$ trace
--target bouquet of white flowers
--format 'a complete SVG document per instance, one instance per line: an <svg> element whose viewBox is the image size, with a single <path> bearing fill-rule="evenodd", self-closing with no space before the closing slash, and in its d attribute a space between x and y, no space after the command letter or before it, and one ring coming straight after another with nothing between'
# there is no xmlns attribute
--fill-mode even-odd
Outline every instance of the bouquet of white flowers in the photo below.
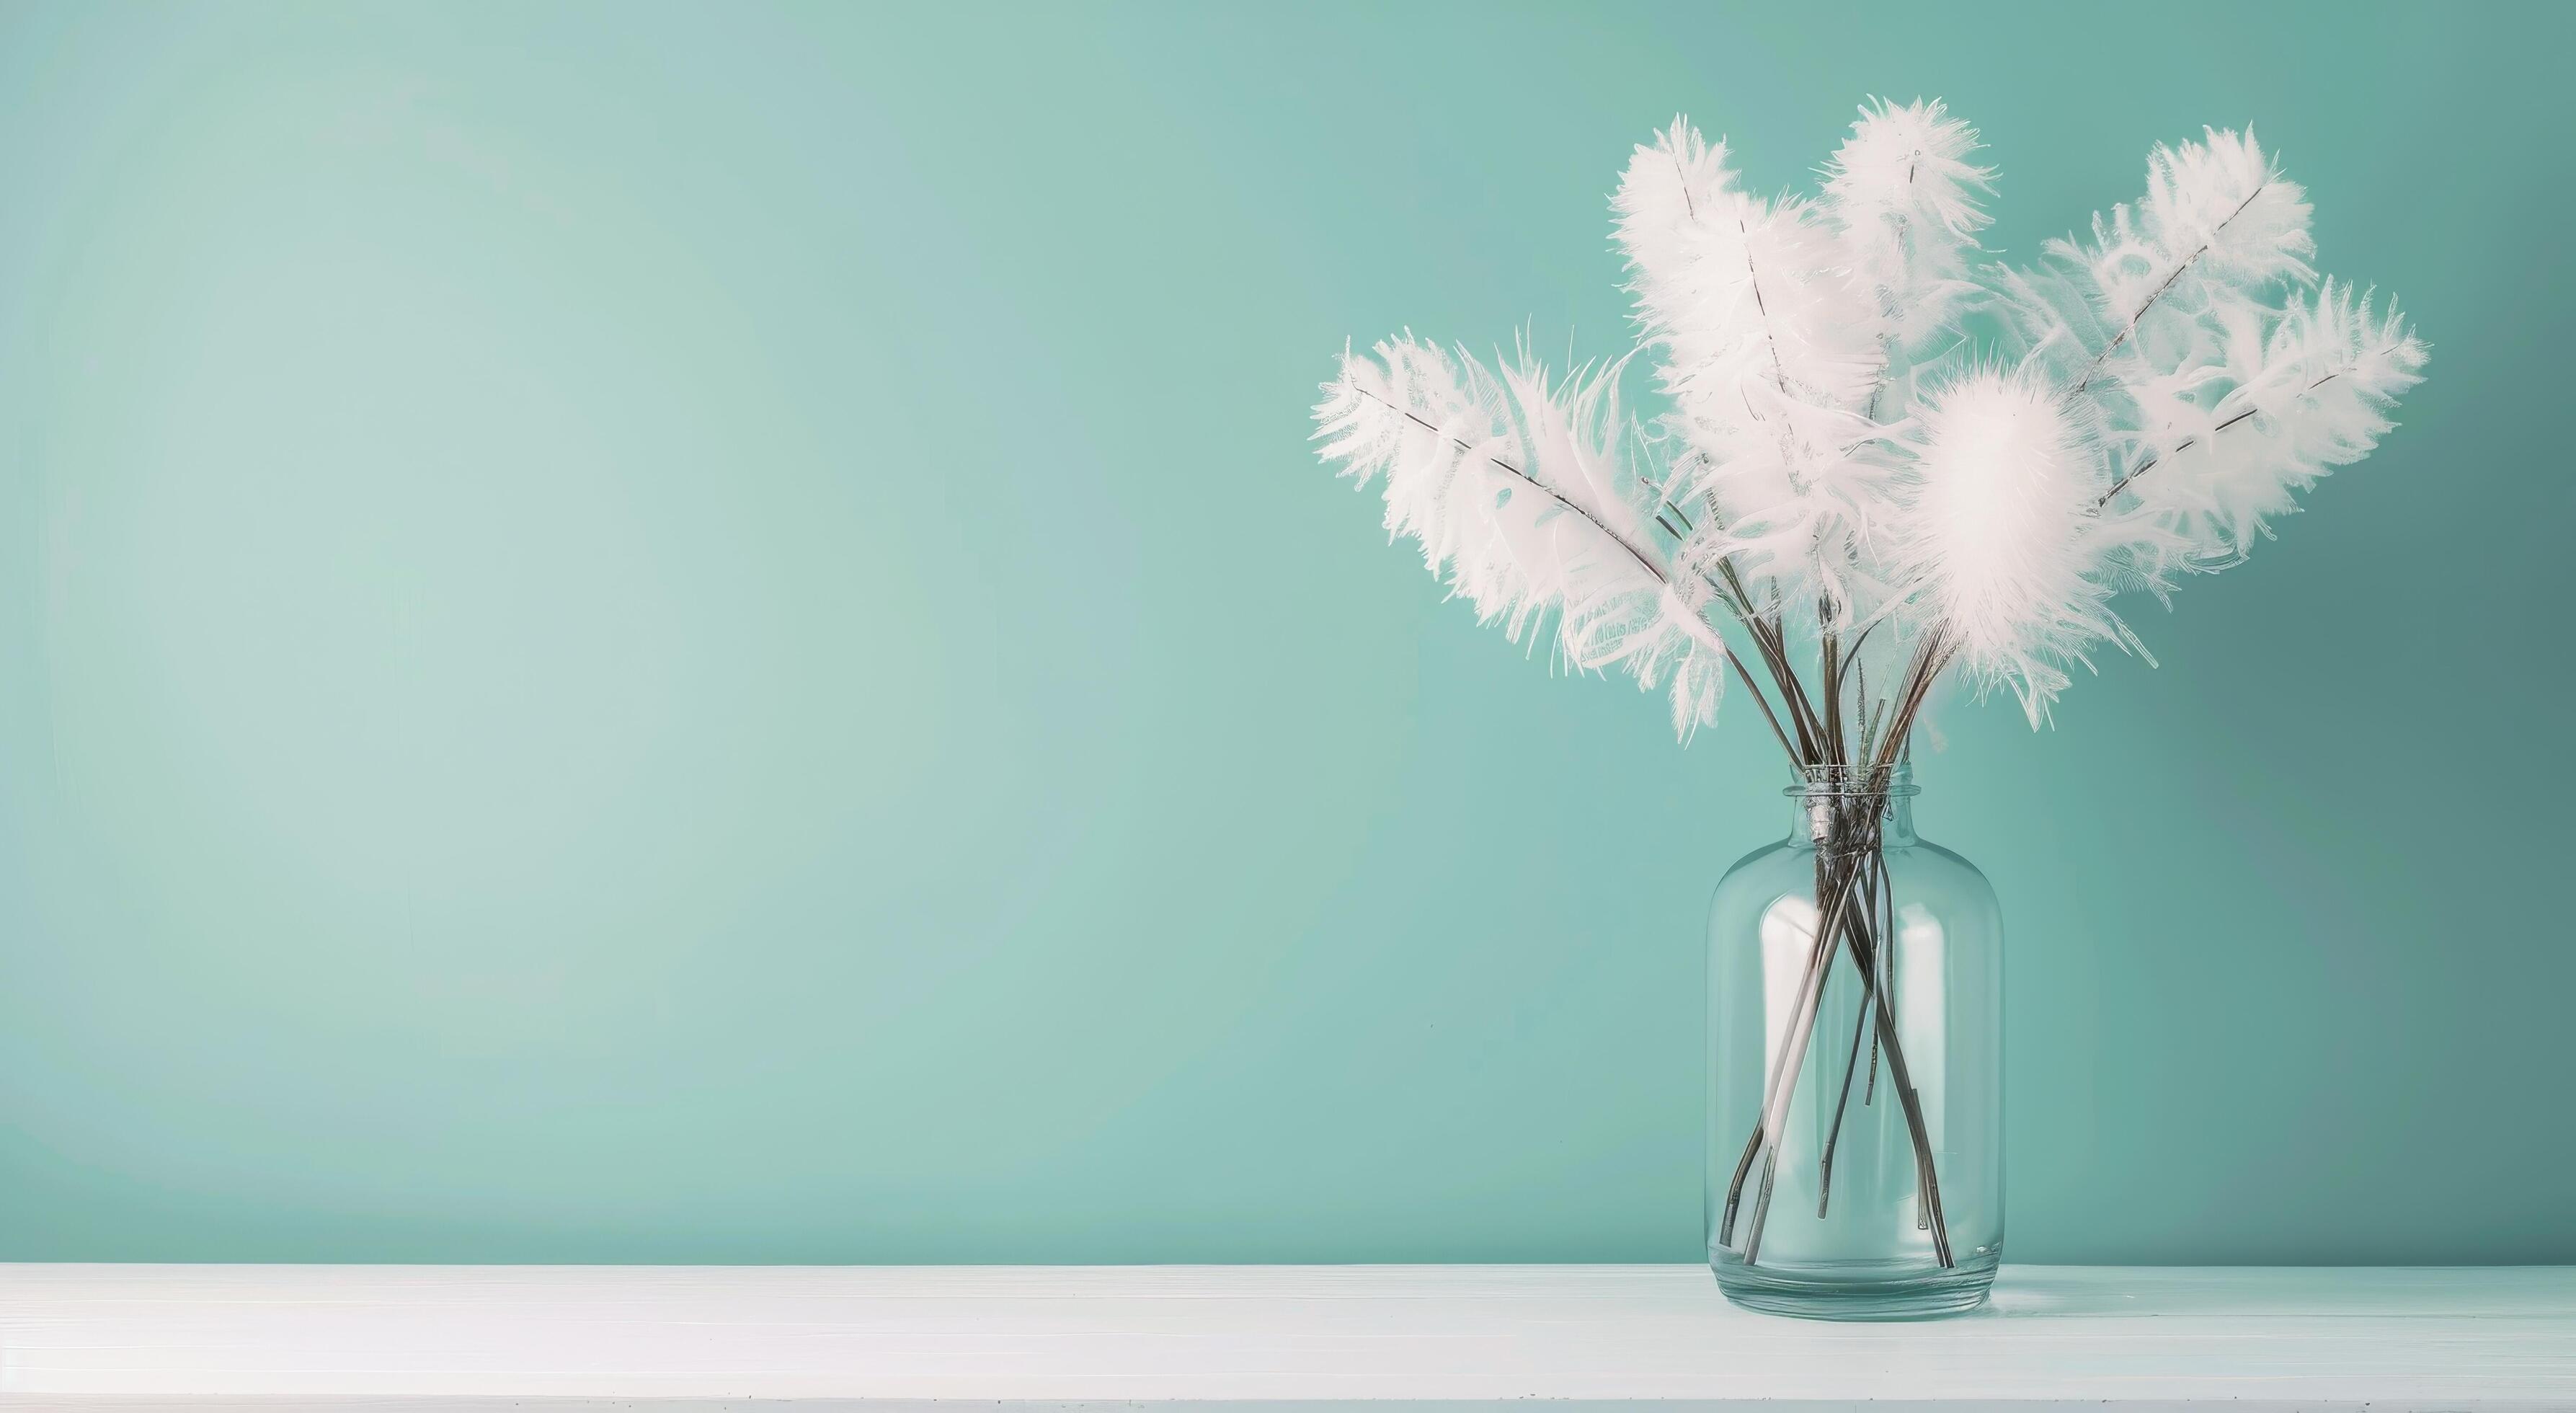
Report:
<svg viewBox="0 0 2576 1413"><path fill-rule="evenodd" d="M1323 457L1363 483L1382 477L1388 530L1417 538L1433 571L1513 636L1545 634L1555 660L1581 671L1619 667L1668 692L1680 736L1713 722L1729 677L1748 692L1792 765L1807 778L1851 781L1821 839L1802 1007L1767 1078L1766 1103L1725 1194L1718 1238L1732 1241L1738 1201L1756 1156L1768 1154L1745 1259L1756 1249L1781 1123L1839 936L1863 977L1881 976L1879 821L1927 694L1946 674L2015 692L2034 726L2102 643L2146 655L2114 601L2133 591L2165 601L2185 578L2237 564L2321 476L2372 451L2398 395L2418 381L2427 352L2390 303L2313 270L2309 204L2246 131L2152 151L2144 195L2023 267L1989 261L1977 243L1993 172L1972 162L1977 134L1936 102L1865 107L1813 198L1744 191L1725 151L1682 120L1633 152L1613 202L1642 338L1668 408L1649 422L1624 414L1617 389L1626 359L1554 376L1524 351L1498 367L1405 334L1344 357L1316 412ZM1910 1086L1902 1084L1934 1246L1949 1265L1931 1153ZM1902 1038L1885 1018L1870 1055L1902 1065Z"/></svg>
<svg viewBox="0 0 2576 1413"><path fill-rule="evenodd" d="M1827 168L1820 198L1762 198L1740 189L1725 152L1681 120L1632 156L1615 199L1617 237L1634 270L1639 324L1671 409L1648 425L1622 415L1615 362L1554 378L1524 352L1501 370L1406 334L1344 359L1317 412L1323 456L1362 481L1383 475L1388 530L1418 538L1435 573L1513 634L1549 630L1561 660L1581 670L1623 665L1650 686L1669 681L1678 731L1712 723L1728 672L1754 693L1796 763L1852 762L1874 716L1879 756L1894 758L1924 687L1954 663L1983 686L2010 685L2036 724L2098 643L2142 649L2111 603L2128 590L2166 597L2182 576L2228 568L2319 478L2373 450L2395 398L2418 380L2426 352L2392 306L2312 270L2308 204L2249 134L2223 131L2150 154L2147 193L2025 269L1976 259L1991 171L1969 163L1977 135L1934 102L1868 108ZM1777 706L1726 645L1723 628L1739 628L1764 666ZM1787 646L1805 637L1836 649L1802 679ZM1870 660L1906 663L1865 691L1855 670Z"/></svg>

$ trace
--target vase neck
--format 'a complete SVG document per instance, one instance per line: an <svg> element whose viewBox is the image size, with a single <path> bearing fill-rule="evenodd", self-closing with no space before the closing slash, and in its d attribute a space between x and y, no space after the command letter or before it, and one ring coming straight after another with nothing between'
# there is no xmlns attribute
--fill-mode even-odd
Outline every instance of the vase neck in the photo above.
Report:
<svg viewBox="0 0 2576 1413"><path fill-rule="evenodd" d="M1912 811L1912 798L1919 793L1907 764L1873 771L1851 766L1803 767L1801 783L1783 790L1792 807L1788 843L1798 847L1854 847L1873 841L1881 848L1902 848L1917 842Z"/></svg>

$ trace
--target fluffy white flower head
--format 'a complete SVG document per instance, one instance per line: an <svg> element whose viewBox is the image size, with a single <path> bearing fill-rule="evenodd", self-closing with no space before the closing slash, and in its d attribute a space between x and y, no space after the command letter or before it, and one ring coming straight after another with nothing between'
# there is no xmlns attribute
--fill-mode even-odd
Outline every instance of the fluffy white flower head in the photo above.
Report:
<svg viewBox="0 0 2576 1413"><path fill-rule="evenodd" d="M1969 258L1977 251L1976 234L1991 221L1978 196L1991 188L1993 171L1967 160L1979 147L1976 131L1935 100L1902 105L1882 102L1864 106L1851 134L1824 168L1823 201L1843 229L1853 275L1879 304L1893 354L1923 350L1947 330L1962 305L1977 293L1969 274Z"/></svg>
<svg viewBox="0 0 2576 1413"><path fill-rule="evenodd" d="M1901 524L1902 554L1931 617L1980 681L2011 683L2036 723L2066 679L2059 663L2080 658L2084 642L2117 632L2103 604L2108 592L2091 575L2098 557L2093 452L2052 386L2037 379L1989 370L1971 373L1932 396L1918 412L1917 461Z"/></svg>
<svg viewBox="0 0 2576 1413"><path fill-rule="evenodd" d="M1714 721L1723 686L1724 648L1686 581L1678 588L1652 555L1648 516L1630 499L1640 482L1621 456L1625 424L1616 400L1617 366L1581 370L1557 382L1527 354L1498 370L1406 335L1382 341L1371 355L1347 353L1317 412L1321 456L1364 485L1382 476L1387 531L1419 541L1427 564L1488 623L1500 623L1514 641L1546 642L1555 658L1576 671L1624 669L1651 691L1669 682L1675 731L1683 737Z"/></svg>

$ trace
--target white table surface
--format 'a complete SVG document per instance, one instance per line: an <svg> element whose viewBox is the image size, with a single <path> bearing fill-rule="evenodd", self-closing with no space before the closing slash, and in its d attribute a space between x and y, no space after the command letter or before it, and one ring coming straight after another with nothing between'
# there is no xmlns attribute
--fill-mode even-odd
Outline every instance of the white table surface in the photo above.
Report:
<svg viewBox="0 0 2576 1413"><path fill-rule="evenodd" d="M1641 1266L953 1268L359 1267L0 1265L0 1406L141 1410L182 1407L659 1409L741 1407L794 1399L805 1409L1013 1403L1082 1408L1164 1403L1679 1401L1709 1409L1800 1403L1807 1407L2176 1407L2226 1401L2244 1409L2576 1409L2576 1268L2286 1269L2006 1267L1987 1310L1928 1324L1836 1325L1754 1316L1725 1304L1704 1268Z"/></svg>

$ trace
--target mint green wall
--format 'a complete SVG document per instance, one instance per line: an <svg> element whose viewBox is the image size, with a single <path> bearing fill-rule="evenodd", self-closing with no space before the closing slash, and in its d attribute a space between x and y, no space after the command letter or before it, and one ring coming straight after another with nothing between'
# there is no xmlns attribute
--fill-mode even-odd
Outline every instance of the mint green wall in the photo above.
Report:
<svg viewBox="0 0 2576 1413"><path fill-rule="evenodd" d="M1678 750L1655 698L1549 676L1439 592L1303 446L1312 391L1344 338L1398 329L1611 353L1624 337L1603 199L1629 145L1678 108L1734 138L1756 185L1804 183L1866 93L1947 95L2006 171L1994 243L2020 255L2138 188L2147 145L2250 119L2314 193L2326 268L2402 291L2437 353L2401 430L2245 567L2141 618L2166 667L2114 661L2034 737L2009 704L1945 709L1921 819L1992 872L2010 913L2012 1252L2042 1261L2576 1261L2566 655L2570 161L2558 88L2576 26L2567 7L1747 8L1039 7L18 4L0 8L0 1258L340 1260L926 1261L1692 1259L1698 1242L1699 910L1718 872L1780 825L1772 747L1749 716Z"/></svg>

